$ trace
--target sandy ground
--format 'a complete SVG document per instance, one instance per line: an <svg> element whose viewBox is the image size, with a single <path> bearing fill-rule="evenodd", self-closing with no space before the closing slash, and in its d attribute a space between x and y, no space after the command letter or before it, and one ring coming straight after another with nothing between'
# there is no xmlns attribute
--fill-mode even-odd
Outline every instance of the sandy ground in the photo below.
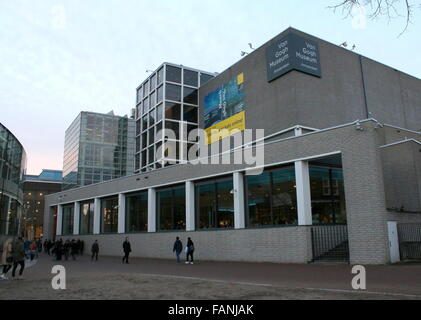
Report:
<svg viewBox="0 0 421 320"><path fill-rule="evenodd" d="M378 280L381 285L390 273L401 274L407 277L397 283L400 289L407 287L407 292L400 292L393 289L396 284L383 284L387 291L355 291L345 287L340 281L336 283L334 270L341 275L349 266L266 265L254 264L206 263L191 265L176 265L171 261L147 259L134 261L129 265L122 265L119 258L105 258L97 262L92 262L86 257L73 261L59 262L66 267L66 290L53 290L51 284L52 278L51 267L57 263L45 255L33 266L25 270L24 279L0 281L0 299L6 300L35 299L62 299L67 300L80 299L84 300L107 299L117 300L122 299L169 299L186 300L197 299L204 300L215 299L220 300L231 299L238 300L305 299L328 300L334 299L343 300L413 299L421 300L416 280L421 266L386 269L382 267L375 268ZM318 280L317 271L326 276L333 283L320 282L320 286L316 286ZM260 279L262 275L261 270L265 271L264 278ZM279 270L286 270L284 274L280 274ZM292 278L296 273L298 281ZM306 276L313 281L306 280ZM230 280L226 279L228 273ZM332 270L330 276L328 270ZM410 270L415 276L411 275Z"/></svg>

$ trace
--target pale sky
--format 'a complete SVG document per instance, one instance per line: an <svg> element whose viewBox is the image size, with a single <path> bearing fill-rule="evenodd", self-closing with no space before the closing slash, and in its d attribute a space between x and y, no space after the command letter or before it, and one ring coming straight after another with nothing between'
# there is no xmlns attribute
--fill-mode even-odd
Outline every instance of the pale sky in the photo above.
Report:
<svg viewBox="0 0 421 320"><path fill-rule="evenodd" d="M0 0L0 122L11 130L24 146L28 157L28 174L39 174L43 168L62 170L64 139L64 132L80 111L108 112L112 110L119 115L129 114L135 103L135 89L147 76L145 70L157 68L162 62L167 61L213 72L221 72L239 60L241 50L249 51L248 42L258 47L290 26L336 44L346 41L351 47L354 43L358 53L417 77L421 79L421 10L416 9L414 19L407 32L397 38L404 26L404 19L370 21L347 19L339 12L335 13L326 7L340 0L263 0L259 1L235 0L88 0Z"/></svg>

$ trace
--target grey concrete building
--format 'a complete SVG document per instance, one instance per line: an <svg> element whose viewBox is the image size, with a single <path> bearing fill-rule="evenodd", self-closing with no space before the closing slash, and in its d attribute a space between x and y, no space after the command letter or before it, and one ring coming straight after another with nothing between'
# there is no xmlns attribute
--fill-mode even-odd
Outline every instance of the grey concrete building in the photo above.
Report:
<svg viewBox="0 0 421 320"><path fill-rule="evenodd" d="M120 255L123 238L129 235L135 256L172 258L172 243L177 235L185 242L188 236L195 242L195 258L207 260L255 261L303 263L325 260L369 264L383 264L421 256L421 206L421 80L295 29L289 28L199 88L199 125L211 140L203 144L212 150L209 157L201 153L199 162L188 159L182 163L106 182L62 192L46 197L45 235L83 238L88 246L97 238L105 255ZM254 156L264 156L264 163L233 161L251 151ZM244 129L264 129L263 137L256 136L244 144L247 133ZM212 135L214 129L237 129L220 137ZM235 149L228 143L240 139L244 143ZM222 153L211 148L222 143ZM256 175L256 167L263 171Z"/></svg>

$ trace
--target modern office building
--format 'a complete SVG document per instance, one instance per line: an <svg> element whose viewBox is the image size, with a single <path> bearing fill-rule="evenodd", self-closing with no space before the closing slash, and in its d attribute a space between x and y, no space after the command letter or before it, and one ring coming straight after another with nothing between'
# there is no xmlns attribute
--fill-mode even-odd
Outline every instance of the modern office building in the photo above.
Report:
<svg viewBox="0 0 421 320"><path fill-rule="evenodd" d="M3 241L9 237L16 237L20 232L20 219L22 211L23 197L23 188L22 183L26 168L26 154L22 145L19 141L4 125L0 123L0 251L3 251Z"/></svg>
<svg viewBox="0 0 421 320"><path fill-rule="evenodd" d="M144 172L165 166L180 163L184 157L183 153L184 149L188 150L195 142L187 140L189 132L198 128L199 115L198 108L198 88L215 76L215 74L169 63L163 63L137 88L136 123L136 140L135 173ZM176 148L158 153L165 139L172 140ZM173 129L176 135L169 137L165 137L163 128ZM163 164L162 159L172 160Z"/></svg>
<svg viewBox="0 0 421 320"><path fill-rule="evenodd" d="M23 190L24 194L23 199L23 218L22 229L25 237L30 240L41 238L43 235L43 227L44 215L45 197L46 195L62 191L62 171L56 170L43 169L39 175L25 175L23 183Z"/></svg>
<svg viewBox="0 0 421 320"><path fill-rule="evenodd" d="M120 255L123 237L130 236L134 257L172 258L171 245L177 235L185 242L188 236L195 242L195 259L216 260L303 263L324 260L341 260L356 264L384 264L421 255L421 80L348 50L295 29L289 28L201 86L198 91L199 125L212 139L204 144L209 148L248 136L246 129L264 129L263 139L258 134L250 141L224 152L200 153L201 161L190 161L140 173L95 185L78 188L47 196L45 207L50 213L45 216L45 232L65 238L78 236L88 245L98 239L105 255ZM221 137L213 136L212 129L237 129ZM263 163L257 162L257 157L264 157Z"/></svg>
<svg viewBox="0 0 421 320"><path fill-rule="evenodd" d="M116 116L112 111L107 114L103 114L91 112L81 112L72 123L66 131L65 138L63 169L63 191L80 186L84 186L110 180L128 175L133 174L134 170L134 141L135 123L133 119L126 117Z"/></svg>

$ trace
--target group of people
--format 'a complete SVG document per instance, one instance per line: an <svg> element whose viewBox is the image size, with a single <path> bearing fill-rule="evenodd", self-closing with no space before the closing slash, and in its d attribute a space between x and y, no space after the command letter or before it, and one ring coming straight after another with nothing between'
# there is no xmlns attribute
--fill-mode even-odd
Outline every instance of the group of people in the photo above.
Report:
<svg viewBox="0 0 421 320"><path fill-rule="evenodd" d="M84 241L79 239L77 240L74 239L70 240L68 239L64 241L60 239L56 241L44 240L44 249L47 254L55 256L57 261L61 261L64 255L65 260L69 260L68 259L70 255L74 261L77 255L83 255L84 249Z"/></svg>
<svg viewBox="0 0 421 320"><path fill-rule="evenodd" d="M190 237L188 237L187 244L184 250L186 254L186 264L193 264L193 255L195 248L194 249L194 244ZM178 263L180 263L180 255L183 250L183 246L181 240L177 236L173 247L173 251L176 255L177 264Z"/></svg>
<svg viewBox="0 0 421 320"><path fill-rule="evenodd" d="M0 276L0 280L8 280L7 274L10 269L12 269L12 278L15 280L16 270L19 265L20 267L18 278L22 278L22 276L25 266L25 245L23 240L20 236L17 240L9 239L5 240L3 244L3 250L1 258L1 265L3 265L3 269Z"/></svg>
<svg viewBox="0 0 421 320"><path fill-rule="evenodd" d="M32 260L43 249L46 254L55 256L56 261L61 261L63 257L67 261L70 255L74 261L77 255L83 255L84 249L84 244L83 240L68 239L64 241L61 239L55 241L47 240L42 243L40 239L33 241L24 241L20 236L17 240L9 239L4 242L3 251L1 258L1 265L3 265L3 269L0 276L0 280L8 279L6 275L11 268L12 270L12 277L15 278L16 269L20 264L19 277L22 277L23 271L25 267L25 258ZM193 264L194 243L189 236L184 250L186 257L186 264ZM122 259L122 263L129 264L129 255L132 250L128 237L126 237L122 245L124 255ZM180 263L180 255L183 251L183 243L177 236L173 246L173 252L175 253L177 263ZM98 240L95 240L91 248L91 260L98 261L99 247Z"/></svg>

